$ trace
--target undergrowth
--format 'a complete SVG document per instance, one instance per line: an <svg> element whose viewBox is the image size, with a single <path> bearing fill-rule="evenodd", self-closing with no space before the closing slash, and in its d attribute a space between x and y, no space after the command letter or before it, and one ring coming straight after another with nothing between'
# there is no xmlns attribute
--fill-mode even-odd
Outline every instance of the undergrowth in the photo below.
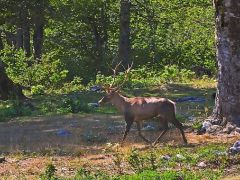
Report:
<svg viewBox="0 0 240 180"><path fill-rule="evenodd" d="M128 152L123 153L119 145L117 144L108 144L102 153L108 155L112 158L114 172L108 171L101 171L90 166L80 167L76 172L74 176L69 178L65 177L60 177L55 173L56 167L52 164L47 166L44 173L40 176L42 180L47 177L65 180L86 180L94 179L119 180L134 180L145 179L150 180L154 179L173 180L179 179L190 180L196 180L205 179L212 180L219 179L224 175L226 168L236 165L240 162L240 155L231 156L227 152L227 144L212 144L188 148L190 147L175 147L167 146L160 148L152 148L145 150L141 150L133 148ZM199 162L206 164L206 166L199 166Z"/></svg>
<svg viewBox="0 0 240 180"><path fill-rule="evenodd" d="M109 84L113 82L113 76L106 76L98 74L95 81L91 82L87 85L82 85L81 79L77 77L72 81L64 84L61 88L49 88L40 84L32 86L30 91L25 91L30 98L29 103L24 103L17 100L0 101L0 121L5 121L15 117L25 116L48 115L74 113L99 113L112 114L117 112L112 106L96 107L91 105L95 103L105 94L101 91L95 92L90 90L90 87L96 84ZM141 96L166 97L175 100L180 97L189 96L200 96L206 98L213 92L215 84L214 80L205 76L200 79L196 79L193 72L184 69L180 70L175 66L166 66L162 72L156 72L145 67L132 70L126 82L122 88L123 94L131 97L134 96ZM188 105L188 114L199 113L198 116L207 116L211 110L213 102L210 100L211 104L202 104L182 103L182 108L184 109ZM124 73L118 73L115 78L115 84L121 83L124 81L125 77ZM186 116L178 113L177 118L184 123L186 120Z"/></svg>

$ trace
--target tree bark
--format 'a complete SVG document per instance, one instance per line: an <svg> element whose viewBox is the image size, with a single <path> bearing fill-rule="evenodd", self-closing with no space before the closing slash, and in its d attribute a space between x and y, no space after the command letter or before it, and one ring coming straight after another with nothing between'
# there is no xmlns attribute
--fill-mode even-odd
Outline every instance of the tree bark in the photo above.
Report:
<svg viewBox="0 0 240 180"><path fill-rule="evenodd" d="M96 23L94 22L90 25L92 26L92 30L94 35L96 47L96 55L94 64L96 71L96 72L100 70L100 68L103 58L103 43L100 32L99 31Z"/></svg>
<svg viewBox="0 0 240 180"><path fill-rule="evenodd" d="M2 39L2 31L0 29L0 49L1 51L4 47L4 45Z"/></svg>
<svg viewBox="0 0 240 180"><path fill-rule="evenodd" d="M10 98L15 98L24 99L26 98L22 92L22 89L20 85L18 85L14 84L12 80L7 76L5 69L5 65L0 59L0 99L5 100L6 100ZM0 35L0 50L2 50L4 48L1 36L1 33Z"/></svg>
<svg viewBox="0 0 240 180"><path fill-rule="evenodd" d="M12 98L24 99L26 98L22 92L22 89L20 85L18 85L14 84L12 80L8 77L5 71L5 67L3 62L0 59L0 99L5 100Z"/></svg>
<svg viewBox="0 0 240 180"><path fill-rule="evenodd" d="M10 46L16 47L16 35L11 32L5 31L4 34L5 32L7 44Z"/></svg>
<svg viewBox="0 0 240 180"><path fill-rule="evenodd" d="M119 61L122 61L123 66L127 67L130 63L130 52L131 48L130 43L130 12L131 4L130 0L121 0L120 15L120 29L119 46Z"/></svg>
<svg viewBox="0 0 240 180"><path fill-rule="evenodd" d="M44 4L41 2L40 2L35 5L34 10L32 14L32 18L34 26L33 39L34 57L38 62L39 62L42 56L43 39L44 27Z"/></svg>
<svg viewBox="0 0 240 180"><path fill-rule="evenodd" d="M41 58L42 54L43 36L43 27L44 27L43 23L37 22L36 23L34 27L33 41L34 51L34 58L37 59L38 59L38 62Z"/></svg>
<svg viewBox="0 0 240 180"><path fill-rule="evenodd" d="M26 57L27 57L31 56L31 52L30 37L30 28L28 24L26 24L23 28L23 45Z"/></svg>
<svg viewBox="0 0 240 180"><path fill-rule="evenodd" d="M31 51L30 36L30 31L29 18L28 20L29 15L28 10L26 5L25 5L22 11L22 21L23 37L23 46L25 53L26 57L29 57L31 55Z"/></svg>
<svg viewBox="0 0 240 180"><path fill-rule="evenodd" d="M16 41L16 48L18 49L23 48L23 29L20 27L19 26L17 30Z"/></svg>
<svg viewBox="0 0 240 180"><path fill-rule="evenodd" d="M240 127L240 45L240 5L239 1L233 0L214 0L214 4L216 9L216 42L217 50L218 72L218 80L216 97L215 102L215 107L213 113L213 119L221 122L225 121L230 122Z"/></svg>

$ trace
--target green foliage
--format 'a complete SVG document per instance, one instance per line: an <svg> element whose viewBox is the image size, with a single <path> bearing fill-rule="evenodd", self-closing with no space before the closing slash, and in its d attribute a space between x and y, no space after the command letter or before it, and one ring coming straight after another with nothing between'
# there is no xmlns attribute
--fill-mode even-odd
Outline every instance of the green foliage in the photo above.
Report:
<svg viewBox="0 0 240 180"><path fill-rule="evenodd" d="M78 77L74 77L74 79L70 82L64 83L62 88L58 90L58 93L67 93L78 92L84 90L86 90L86 86L84 86L82 82L82 78Z"/></svg>
<svg viewBox="0 0 240 180"><path fill-rule="evenodd" d="M44 86L40 85L35 85L37 86L32 86L31 89L31 94L34 95L43 95L44 93Z"/></svg>
<svg viewBox="0 0 240 180"><path fill-rule="evenodd" d="M27 106L17 99L15 100L11 100L6 102L2 102L0 105L0 121L4 121L8 119L9 118L17 117L22 116L28 116L32 114L32 111L30 107L28 106Z"/></svg>
<svg viewBox="0 0 240 180"><path fill-rule="evenodd" d="M39 12L38 6L42 8L45 17L44 28L43 57L38 64L33 57L26 58L23 50L13 50L10 46L9 39L3 35L2 38L4 49L1 54L1 58L8 66L7 70L8 74L13 81L27 87L42 85L45 91L51 89L57 89L61 92L66 93L70 91L72 86L72 91L78 91L82 85L77 86L76 83L86 84L100 78L101 75L107 77L110 71L110 65L117 60L118 55L119 33L119 17L120 1L114 0L104 0L90 1L86 0L78 1L60 1L52 0L45 3L40 3L25 1L22 3L6 2L0 3L3 7L4 11L1 15L3 21L0 21L2 33L9 32L14 33L21 23L21 19L16 13L25 5L29 11L29 20ZM142 0L140 1L132 1L131 14L131 56L130 60L134 62L134 68L131 81L129 81L128 86L139 87L145 87L151 84L158 84L164 82L185 82L190 80L194 76L200 77L205 74L212 76L216 75L216 70L214 36L214 11L211 0L194 1L184 0L180 3L176 0L167 1L163 0L150 1ZM34 23L30 22L31 29ZM16 17L16 22L11 20ZM125 76L119 76L120 80Z"/></svg>
<svg viewBox="0 0 240 180"><path fill-rule="evenodd" d="M146 158L150 165L150 169L153 171L157 169L157 159L156 152L155 152L152 150L151 149L147 157Z"/></svg>
<svg viewBox="0 0 240 180"><path fill-rule="evenodd" d="M23 51L21 50L15 50L9 47L6 47L2 52L2 60L6 63L7 67L7 73L12 80L16 83L20 84L24 86L29 87L36 86L32 88L37 91L40 89L42 89L39 91L43 91L43 86L45 89L50 88L59 88L65 78L66 78L68 71L64 69L63 68L61 61L59 59L55 59L55 54L53 53L47 54L42 58L40 62L38 62L31 57L30 58L26 58Z"/></svg>
<svg viewBox="0 0 240 180"><path fill-rule="evenodd" d="M49 164L48 164L46 168L44 173L40 175L40 179L43 180L56 180L57 178L55 176L56 169L54 165L51 163Z"/></svg>
<svg viewBox="0 0 240 180"><path fill-rule="evenodd" d="M112 159L116 168L116 169L119 174L123 174L123 169L122 165L124 161L124 155L120 150L120 146L119 144L115 144L107 143L107 147L102 151L105 153L111 153L112 157Z"/></svg>
<svg viewBox="0 0 240 180"><path fill-rule="evenodd" d="M139 173L140 172L144 171L145 166L144 161L144 157L140 154L139 153L137 149L132 149L131 153L128 158L128 161L134 171Z"/></svg>
<svg viewBox="0 0 240 180"><path fill-rule="evenodd" d="M174 66L167 66L162 70L160 70L156 71L145 66L136 69L132 69L126 79L125 75L122 71L114 77L115 79L114 83L117 85L121 84L125 82L124 86L130 88L139 88L152 86L159 85L164 83L177 82L190 82L194 77L195 73L191 71L186 69L182 69L180 70L177 66L173 65ZM110 84L114 81L112 76L106 76L102 74L97 74L95 84ZM90 84L94 84L92 81ZM127 80L126 82L124 81Z"/></svg>
<svg viewBox="0 0 240 180"><path fill-rule="evenodd" d="M161 76L164 82L187 82L192 79L194 78L195 73L189 70L185 69L181 69L175 65L171 66L165 66L163 72L162 71Z"/></svg>
<svg viewBox="0 0 240 180"><path fill-rule="evenodd" d="M100 171L99 171L95 173L92 172L84 168L80 168L77 172L74 178L72 179L75 180L96 180L94 179L103 180L107 180L110 179L108 180L112 179L107 175L104 173Z"/></svg>
<svg viewBox="0 0 240 180"><path fill-rule="evenodd" d="M214 41L214 11L211 0L193 1L184 0L180 2L175 0L167 1L160 0L154 1L147 1L133 1L131 11L131 44L132 54L131 58L134 62L135 67L148 64L157 72L165 66L177 65L178 69L183 69L195 71L197 75L207 74L213 76L216 72ZM45 40L44 44L46 52L56 52L57 58L61 60L65 68L69 71L68 78L72 79L76 76L81 77L84 83L94 80L98 70L105 76L109 70L109 65L117 56L119 32L119 11L120 5L119 1L113 0L85 1L58 1L60 2L51 1L51 6L55 11L55 16L50 19L45 29ZM166 81L170 77L172 72L167 71L165 75ZM175 76L177 79L182 77Z"/></svg>
<svg viewBox="0 0 240 180"><path fill-rule="evenodd" d="M202 121L195 121L192 126L194 129L199 130L202 128Z"/></svg>

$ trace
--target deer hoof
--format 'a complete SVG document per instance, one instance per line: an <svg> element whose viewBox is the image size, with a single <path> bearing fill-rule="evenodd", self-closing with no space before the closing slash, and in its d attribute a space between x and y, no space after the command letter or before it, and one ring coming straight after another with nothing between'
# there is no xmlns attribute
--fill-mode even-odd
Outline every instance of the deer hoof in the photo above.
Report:
<svg viewBox="0 0 240 180"><path fill-rule="evenodd" d="M150 145L154 146L153 147L158 143L156 141Z"/></svg>

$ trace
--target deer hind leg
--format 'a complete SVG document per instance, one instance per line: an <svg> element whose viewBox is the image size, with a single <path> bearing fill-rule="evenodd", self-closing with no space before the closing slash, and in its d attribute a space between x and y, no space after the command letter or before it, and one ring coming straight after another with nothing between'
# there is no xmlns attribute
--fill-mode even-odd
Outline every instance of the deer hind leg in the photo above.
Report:
<svg viewBox="0 0 240 180"><path fill-rule="evenodd" d="M126 137L130 130L133 123L133 119L129 117L125 116L126 126L124 134L122 140L121 144L123 144L123 143L126 138Z"/></svg>
<svg viewBox="0 0 240 180"><path fill-rule="evenodd" d="M141 130L141 123L140 122L136 122L137 126L138 134L145 142L150 143L150 141L143 136Z"/></svg>
<svg viewBox="0 0 240 180"><path fill-rule="evenodd" d="M184 133L182 124L176 119L173 119L175 120L171 122L180 130L180 131L182 135L183 140L185 144L188 144L187 140L185 136L185 133Z"/></svg>
<svg viewBox="0 0 240 180"><path fill-rule="evenodd" d="M168 125L168 121L164 121L163 123L164 129L163 131L155 141L154 140L153 146L155 146L166 132L167 132L169 128Z"/></svg>

